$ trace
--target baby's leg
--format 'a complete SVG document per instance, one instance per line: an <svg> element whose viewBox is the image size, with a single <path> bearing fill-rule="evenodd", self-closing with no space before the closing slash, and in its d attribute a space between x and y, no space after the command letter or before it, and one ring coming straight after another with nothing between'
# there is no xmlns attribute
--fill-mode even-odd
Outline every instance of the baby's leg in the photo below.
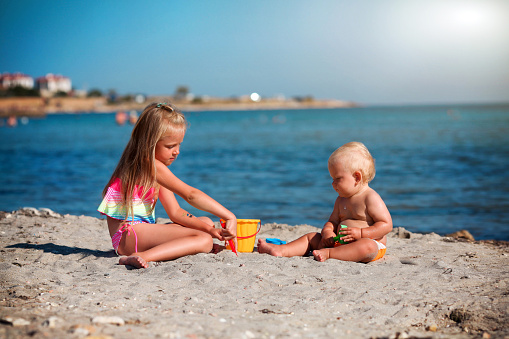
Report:
<svg viewBox="0 0 509 339"><path fill-rule="evenodd" d="M321 240L321 233L309 233L289 243L282 245L272 244L268 243L263 239L259 239L258 244L258 253L266 253L275 256L291 257L294 256L302 256L306 254L311 250L317 248Z"/></svg>
<svg viewBox="0 0 509 339"><path fill-rule="evenodd" d="M345 261L364 262L369 262L376 256L378 252L378 248L375 242L371 239L363 238L351 243L332 248L326 248L318 250L313 250L313 255L317 261L324 261L331 258Z"/></svg>
<svg viewBox="0 0 509 339"><path fill-rule="evenodd" d="M131 253L129 257L141 257L145 262L170 260L184 256L199 253L209 253L212 249L212 238L208 233L174 224L167 224L163 225L157 224L138 224L133 226L138 240L138 252L134 253L135 243L135 236L129 236L122 251L124 253ZM128 260L134 261L133 258ZM136 264L132 266L138 267ZM142 264L141 267L146 267Z"/></svg>

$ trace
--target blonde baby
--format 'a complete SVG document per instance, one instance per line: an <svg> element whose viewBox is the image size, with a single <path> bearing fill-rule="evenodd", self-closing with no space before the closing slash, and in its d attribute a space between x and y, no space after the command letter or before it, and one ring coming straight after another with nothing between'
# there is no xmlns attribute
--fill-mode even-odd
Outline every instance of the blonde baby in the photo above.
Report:
<svg viewBox="0 0 509 339"><path fill-rule="evenodd" d="M258 245L258 251L276 256L283 256L288 257L305 255L311 251L315 259L319 261L324 261L331 258L345 261L366 262L374 261L383 257L386 251L387 235L392 229L392 221L391 216L384 202L377 192L369 187L369 182L375 177L375 162L365 145L359 142L351 142L342 146L332 153L328 161L328 167L332 182L332 186L338 194L332 212L321 233L309 233L287 244L281 245L271 244L260 238ZM342 245L334 240L337 235L341 235Z"/></svg>

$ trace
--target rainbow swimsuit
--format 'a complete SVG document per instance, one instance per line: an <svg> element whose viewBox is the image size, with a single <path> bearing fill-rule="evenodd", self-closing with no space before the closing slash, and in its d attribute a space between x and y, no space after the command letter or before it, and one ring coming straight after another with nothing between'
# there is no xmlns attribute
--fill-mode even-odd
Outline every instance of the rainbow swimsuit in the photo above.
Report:
<svg viewBox="0 0 509 339"><path fill-rule="evenodd" d="M112 237L112 243L113 247L117 253L118 247L123 233L127 232L129 236L132 229L136 239L135 252L138 252L137 245L138 240L136 233L132 227L132 225L143 223L155 223L155 210L150 210L155 201L154 188L151 188L144 197L142 197L143 187L135 186L135 190L133 200L133 216L129 215L124 205L122 205L121 185L121 181L118 177L109 187L103 200L97 210L102 214L118 220L125 221L125 223Z"/></svg>

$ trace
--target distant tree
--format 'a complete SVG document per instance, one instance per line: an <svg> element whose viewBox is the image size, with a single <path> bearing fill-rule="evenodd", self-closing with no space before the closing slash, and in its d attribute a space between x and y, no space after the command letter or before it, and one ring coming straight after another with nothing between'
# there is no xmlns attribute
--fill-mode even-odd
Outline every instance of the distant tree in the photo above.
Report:
<svg viewBox="0 0 509 339"><path fill-rule="evenodd" d="M11 97L39 97L40 95L38 90L34 89L28 89L24 87L20 86L16 86L14 87L8 88L5 93L6 96Z"/></svg>
<svg viewBox="0 0 509 339"><path fill-rule="evenodd" d="M195 104L201 104L203 103L203 99L200 97L195 97L194 99L193 97L192 103Z"/></svg>
<svg viewBox="0 0 509 339"><path fill-rule="evenodd" d="M314 100L313 96L309 95L305 96L297 96L293 97L294 100L298 102L310 102L314 101Z"/></svg>
<svg viewBox="0 0 509 339"><path fill-rule="evenodd" d="M126 102L130 102L134 101L134 95L130 94L126 94L128 95L125 95L121 97L120 96L120 101Z"/></svg>
<svg viewBox="0 0 509 339"><path fill-rule="evenodd" d="M175 92L175 99L180 100L185 99L189 93L189 88L186 86L178 86Z"/></svg>
<svg viewBox="0 0 509 339"><path fill-rule="evenodd" d="M68 93L63 91L59 91L55 93L54 96L55 97L68 97Z"/></svg>
<svg viewBox="0 0 509 339"><path fill-rule="evenodd" d="M94 88L89 91L87 96L90 97L102 97L103 95L102 91L98 89L96 89Z"/></svg>

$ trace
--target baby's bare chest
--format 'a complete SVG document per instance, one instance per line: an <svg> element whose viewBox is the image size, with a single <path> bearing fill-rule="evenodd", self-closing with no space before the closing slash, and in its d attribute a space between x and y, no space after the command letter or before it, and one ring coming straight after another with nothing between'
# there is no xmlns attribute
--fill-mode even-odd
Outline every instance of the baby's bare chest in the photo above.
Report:
<svg viewBox="0 0 509 339"><path fill-rule="evenodd" d="M372 220L367 212L366 207L362 206L343 205L339 210L339 215L341 223L348 226L357 227L367 227L372 224Z"/></svg>

